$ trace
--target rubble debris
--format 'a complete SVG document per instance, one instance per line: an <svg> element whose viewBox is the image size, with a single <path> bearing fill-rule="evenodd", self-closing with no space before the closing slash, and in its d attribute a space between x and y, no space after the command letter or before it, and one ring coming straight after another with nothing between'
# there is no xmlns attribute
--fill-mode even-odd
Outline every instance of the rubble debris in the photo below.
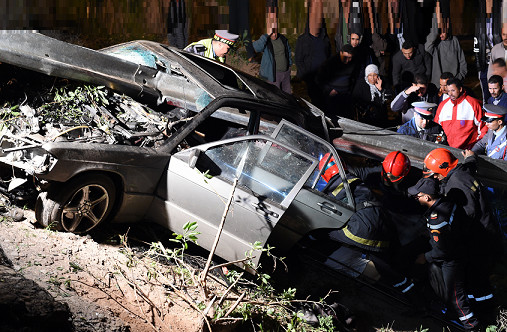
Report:
<svg viewBox="0 0 507 332"><path fill-rule="evenodd" d="M5 83L0 82L0 163L3 164L0 179L0 192L12 200L24 200L32 196L34 190L30 176L35 173L42 173L49 170L52 156L42 148L45 143L63 141L85 143L99 143L156 147L166 141L169 122L181 120L179 108L170 107L161 112L155 111L146 105L142 104L127 96L115 93L103 86L95 86L52 77L0 64L0 69L10 69L5 77L16 76Z"/></svg>

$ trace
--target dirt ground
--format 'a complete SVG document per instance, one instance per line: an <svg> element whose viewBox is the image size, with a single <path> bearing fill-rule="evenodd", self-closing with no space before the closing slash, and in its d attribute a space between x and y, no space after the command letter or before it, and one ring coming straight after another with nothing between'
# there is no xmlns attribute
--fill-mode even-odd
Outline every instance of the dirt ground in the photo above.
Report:
<svg viewBox="0 0 507 332"><path fill-rule="evenodd" d="M24 277L34 280L41 288L45 289L58 301L67 303L72 314L75 331L201 331L201 318L182 301L172 297L164 287L157 287L137 279L134 287L129 276L135 275L135 268L127 268L127 257L121 252L118 240L97 243L91 236L80 236L69 233L57 232L35 227L33 210L25 211L26 219L20 222L4 221L0 222L0 242L6 256L13 264L14 270L20 272ZM135 291L137 286L141 291ZM147 295L145 299L141 294Z"/></svg>
<svg viewBox="0 0 507 332"><path fill-rule="evenodd" d="M5 219L0 222L0 243L6 256L11 261L15 271L34 281L57 301L68 305L71 315L73 330L78 332L105 331L123 332L128 331L203 331L204 322L197 312L162 284L154 283L125 253L117 236L128 232L130 248L139 256L149 247L142 242L150 243L170 235L161 233L144 224L111 226L103 228L99 235L78 236L70 233L51 231L34 224L34 213L30 210L25 210L26 219L16 222ZM273 275L278 279L276 288L296 287L300 299L312 296L317 301L332 289L337 292L333 296L335 300L349 308L355 316L355 331L419 331L421 326L432 331L442 330L455 331L443 322L427 316L412 314L408 306L386 293L375 291L370 287L325 271L313 263L305 261L305 265L289 265L293 272L287 275ZM244 331L244 328L214 327L212 331Z"/></svg>

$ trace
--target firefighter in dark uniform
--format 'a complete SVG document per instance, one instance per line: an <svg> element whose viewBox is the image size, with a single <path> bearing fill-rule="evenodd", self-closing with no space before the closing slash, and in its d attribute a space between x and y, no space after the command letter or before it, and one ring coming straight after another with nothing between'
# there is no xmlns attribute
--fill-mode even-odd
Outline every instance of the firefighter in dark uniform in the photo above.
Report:
<svg viewBox="0 0 507 332"><path fill-rule="evenodd" d="M405 294L415 286L411 281L393 269L389 263L392 249L397 246L396 228L383 216L380 205L371 191L359 178L348 172L342 177L333 157L326 154L319 163L319 169L324 171L321 177L327 182L322 191L340 201L346 200L346 192L345 187L349 185L353 194L356 211L349 220L346 226L341 229L333 230L329 233L329 238L334 241L338 241L341 245L329 257L325 264L354 277L363 277L368 280L375 282L381 280Z"/></svg>
<svg viewBox="0 0 507 332"><path fill-rule="evenodd" d="M478 314L491 315L495 310L494 298L489 280L489 274L496 261L503 253L503 244L499 225L491 211L482 186L474 177L476 169L476 155L471 151L465 149L462 153L465 158L464 162L459 164L457 159L448 149L440 148L431 151L424 160L423 176L437 178L440 182L440 192L450 200L462 206L466 213L472 220L470 231L467 235L468 242L469 260L467 275L470 281L469 290L473 293L468 296L474 300L474 305ZM488 317L483 320L494 318Z"/></svg>
<svg viewBox="0 0 507 332"><path fill-rule="evenodd" d="M391 151L385 158L379 166L371 167L362 167L348 166L349 171L362 179L378 198L381 202L383 210L396 228L400 249L393 253L392 265L398 270L415 277L421 274L426 275L425 270L419 266L412 264L417 255L429 249L425 227L420 222L420 216L424 212L423 208L408 195L408 188L416 184L422 175L420 170L411 166L410 158L400 151Z"/></svg>
<svg viewBox="0 0 507 332"><path fill-rule="evenodd" d="M386 156L381 165L373 167L356 167L351 165L347 165L350 172L356 175L364 181L368 187L378 191L384 207L391 211L397 211L402 212L413 211L417 206L413 204L413 200L408 201L407 187L413 186L421 177L421 172L417 169L411 167L411 163L409 157L400 151L392 151ZM400 204L404 199L406 204Z"/></svg>
<svg viewBox="0 0 507 332"><path fill-rule="evenodd" d="M428 263L433 265L431 283L438 296L448 305L452 305L460 321L466 330L478 330L479 322L472 310L465 289L465 267L467 254L466 249L466 234L472 222L462 207L445 197L440 197L438 180L431 178L423 178L414 186L409 188L409 193L422 205L428 208L424 216L430 236L431 250L419 256L415 262L421 264Z"/></svg>

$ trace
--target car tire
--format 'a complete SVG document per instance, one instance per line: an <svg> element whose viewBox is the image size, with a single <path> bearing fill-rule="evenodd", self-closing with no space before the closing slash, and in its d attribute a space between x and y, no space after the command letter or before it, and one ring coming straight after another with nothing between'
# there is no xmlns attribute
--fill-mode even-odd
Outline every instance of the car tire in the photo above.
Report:
<svg viewBox="0 0 507 332"><path fill-rule="evenodd" d="M99 174L78 177L59 187L55 188L49 192L43 192L38 196L35 208L36 220L44 227L80 234L87 233L109 218L116 199L116 192L114 182L107 176Z"/></svg>

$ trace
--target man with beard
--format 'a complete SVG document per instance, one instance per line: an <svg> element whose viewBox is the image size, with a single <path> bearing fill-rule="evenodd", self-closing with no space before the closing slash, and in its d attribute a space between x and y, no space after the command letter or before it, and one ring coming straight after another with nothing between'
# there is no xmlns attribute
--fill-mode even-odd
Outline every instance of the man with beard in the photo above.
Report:
<svg viewBox="0 0 507 332"><path fill-rule="evenodd" d="M464 89L462 82L457 78L447 80L447 91L449 98L441 102L437 110L435 118L435 122L441 125L448 139L449 146L462 149L469 149L480 139L486 134L485 126L481 120L484 115L484 112L478 100L468 95Z"/></svg>
<svg viewBox="0 0 507 332"><path fill-rule="evenodd" d="M492 75L488 81L488 89L491 96L487 101L487 104L491 104L501 106L507 108L507 93L504 92L503 78L498 75Z"/></svg>

